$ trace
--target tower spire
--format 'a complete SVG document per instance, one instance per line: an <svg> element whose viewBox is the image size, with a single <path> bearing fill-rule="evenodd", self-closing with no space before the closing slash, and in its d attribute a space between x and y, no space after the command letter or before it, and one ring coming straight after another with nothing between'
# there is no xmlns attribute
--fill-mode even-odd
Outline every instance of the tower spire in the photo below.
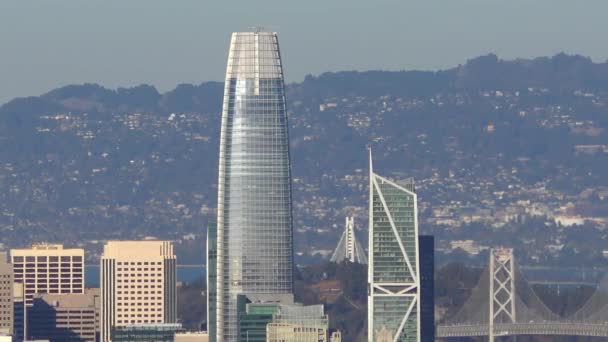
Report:
<svg viewBox="0 0 608 342"><path fill-rule="evenodd" d="M369 163L370 177L371 179L371 175L373 172L373 162L372 153L372 149L373 148L369 147Z"/></svg>
<svg viewBox="0 0 608 342"><path fill-rule="evenodd" d="M346 260L350 261L352 263L367 264L367 258L361 245L357 239L356 239L354 227L354 217L346 217L345 224L345 229L332 256L330 260L331 262L340 263Z"/></svg>

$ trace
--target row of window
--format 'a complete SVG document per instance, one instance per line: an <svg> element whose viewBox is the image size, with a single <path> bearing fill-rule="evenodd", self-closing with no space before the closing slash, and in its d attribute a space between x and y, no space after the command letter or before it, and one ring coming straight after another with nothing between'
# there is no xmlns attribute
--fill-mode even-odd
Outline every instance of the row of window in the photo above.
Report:
<svg viewBox="0 0 608 342"><path fill-rule="evenodd" d="M117 300L138 300L162 300L162 297L143 297L139 296L141 297L117 297ZM157 294L161 294L163 293L159 293Z"/></svg>
<svg viewBox="0 0 608 342"><path fill-rule="evenodd" d="M129 323L133 324L134 323L158 323L161 321L159 320L122 320L118 320L117 323L127 324ZM157 317L162 317L162 315L157 315Z"/></svg>
<svg viewBox="0 0 608 342"><path fill-rule="evenodd" d="M118 271L142 271L142 268L117 268ZM162 271L162 268L158 267L160 268L143 268L143 271Z"/></svg>
<svg viewBox="0 0 608 342"><path fill-rule="evenodd" d="M126 308L117 308L116 311L119 312L124 312L126 317L126 315L131 311L133 312L152 311L163 311L163 307L155 308L150 308L132 307L128 307Z"/></svg>
<svg viewBox="0 0 608 342"><path fill-rule="evenodd" d="M14 268L18 268L29 267L33 268L36 267L70 267L82 267L82 262L60 262L62 263L56 262L39 262L35 263L33 262L29 263L15 263L13 264Z"/></svg>
<svg viewBox="0 0 608 342"><path fill-rule="evenodd" d="M143 294L153 294L157 293L158 294L162 294L162 291L143 291ZM125 295L130 293L131 294L142 294L142 291L124 291L124 293ZM123 291L117 291L118 296L119 295L123 294Z"/></svg>
<svg viewBox="0 0 608 342"><path fill-rule="evenodd" d="M32 281L36 278L40 279L42 281L46 281L46 274L27 273L24 277L28 279L28 281ZM59 273L50 273L48 274L49 278L55 278L70 279L70 275L69 274ZM77 282L82 281L82 273L74 273L71 278L73 282ZM23 274L15 274L15 281L17 281L23 279ZM37 275L38 277L35 276Z"/></svg>
<svg viewBox="0 0 608 342"><path fill-rule="evenodd" d="M47 256L25 256L25 258L22 256L13 256L12 261L13 263L17 263L24 262L24 258L26 262L32 262L36 261L40 262L51 261L51 262L66 261L82 262L83 258L82 256Z"/></svg>
<svg viewBox="0 0 608 342"><path fill-rule="evenodd" d="M143 288L161 288L161 285L149 285L145 284L147 285L117 285L117 288L120 289L129 289L129 288L133 289L138 288L138 289Z"/></svg>
<svg viewBox="0 0 608 342"><path fill-rule="evenodd" d="M136 302L132 303L124 302L117 302L117 307L119 307L117 310L117 311L121 311L120 308L121 307L141 306L161 306L162 308L162 303L160 302ZM125 309L125 311L128 311L128 309ZM134 309L132 309L130 310L134 311ZM125 299L127 298L126 296Z"/></svg>
<svg viewBox="0 0 608 342"><path fill-rule="evenodd" d="M119 276L124 277L128 277L126 278L133 277L162 277L162 273L158 273L156 274L152 273L148 274L137 273L120 273Z"/></svg>

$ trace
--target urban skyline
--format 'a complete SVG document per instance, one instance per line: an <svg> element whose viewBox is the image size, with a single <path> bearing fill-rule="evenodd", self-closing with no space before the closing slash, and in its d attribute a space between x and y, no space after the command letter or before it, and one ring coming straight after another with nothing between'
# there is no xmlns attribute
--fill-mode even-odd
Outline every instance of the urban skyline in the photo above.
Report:
<svg viewBox="0 0 608 342"><path fill-rule="evenodd" d="M508 64L490 54L449 71L437 73L404 72L409 82L397 78L387 81L385 72L370 72L360 78L353 72L307 78L304 86L285 87L285 70L277 33L261 28L231 34L223 89L204 99L222 103L221 115L206 107L215 117L200 115L197 122L216 123L219 142L203 134L187 135L188 149L197 161L210 154L194 141L211 142L219 158L207 160L194 169L202 177L187 181L173 158L179 151L158 156L134 131L143 126L162 132L164 125L141 125L158 106L167 109L170 101L201 103L200 94L209 91L186 86L186 95L162 97L152 86L108 92L95 85L84 86L94 94L84 101L69 94L83 89L66 87L41 100L22 99L0 108L0 134L8 149L13 147L12 133L23 134L32 126L38 134L23 156L43 151L49 131L36 120L51 120L60 130L81 129L74 146L84 146L88 157L98 154L104 159L122 148L97 149L92 142L100 139L89 126L105 108L101 103L115 95L113 113L127 113L124 129L136 143L123 163L132 167L148 163L136 157L144 149L153 161L173 165L166 174L144 174L147 179L173 179L194 187L217 165L217 185L209 185L217 195L217 208L198 197L198 207L191 210L170 186L160 185L172 198L164 203L142 189L155 187L144 181L140 195L168 210L176 209L181 221L193 221L198 214L208 217L204 252L196 251L207 267L204 279L183 283L178 280L176 245L200 244L204 226L198 222L197 235L189 233L168 214L168 233L182 233L177 240L131 231L128 239L121 231L100 233L91 243L103 247L103 254L90 258L99 261L99 288L85 287L85 246L76 238L58 243L38 242L40 234L18 237L32 247L0 246L0 341L65 340L116 342L148 341L161 342L343 342L424 342L487 336L491 342L520 335L608 338L608 282L578 284L565 290L551 281L528 282L515 259L515 242L534 247L537 243L578 256L589 251L583 248L568 251L565 239L538 242L534 233L525 236L488 220L505 194L520 188L509 183L504 193L493 182L500 177L489 170L490 181L472 179L472 189L490 188L497 200L484 201L491 210L466 221L494 231L507 230L513 238L492 241L482 234L463 240L449 240L448 263L435 272L435 237L421 233L419 211L437 210L420 200L419 185L428 190L427 178L418 182L418 155L409 154L410 144L396 146L390 136L409 136L397 122L416 123L429 112L421 109L428 102L443 115L437 122L426 122L425 131L415 136L423 154L433 154L430 145L444 146L446 155L459 155L458 145L473 147L475 165L461 164L448 170L432 169L434 179L452 179L456 173L485 168L484 153L496 160L506 158L499 146L510 138L532 132L529 117L541 116L513 105L504 107L504 99L534 107L535 97L552 104L559 120L571 122L568 133L552 121L539 120L558 137L577 134L574 159L583 154L582 170L594 162L607 166L608 145L591 144L606 136L603 127L607 92L608 63L596 64L579 56L562 55L533 61L543 76L554 73L558 89L520 82L516 66L531 64L521 60ZM306 205L292 200L292 185L315 192L316 183L329 188L338 180L326 174L324 151L338 145L360 153L335 159L356 168L369 152L369 170L359 167L344 181L368 181L328 200L312 195ZM294 207L322 218L328 205L341 206L341 217L347 216L345 228L332 255L329 249L317 254L307 230L294 223ZM320 167L319 183L292 175L291 148L304 144L317 147L298 168ZM118 193L136 196L125 183L115 182L118 188L104 197L129 227L127 215L137 209L119 201ZM285 96L309 91L322 121L309 123L299 122L298 111L310 113L310 107L299 100L288 102ZM372 100L380 110L372 117L351 103L367 103L357 88L369 82L380 85ZM454 137L447 129L460 114L476 108L480 121L464 127L465 138ZM519 225L530 219L533 231L550 230L554 226L538 223L538 207L529 199L520 203L529 215L510 218ZM20 221L2 232L15 235L20 225L31 225L25 215L45 207L20 205L15 213L4 209L2 216ZM556 92L590 110L588 120L573 121L561 111L574 109L555 99ZM557 144L564 152L570 146L558 140L542 142L530 158L509 154L508 158L527 165ZM34 190L32 180L28 186L7 186L7 194L29 193L52 204L51 190ZM176 128L197 114L184 107L159 119ZM497 67L516 90L499 89L485 78L490 68ZM70 186L70 202L61 209L72 215L78 212L76 204L89 196L77 186ZM355 238L355 216L368 218L367 250ZM567 89L564 75L554 70L570 64L584 80ZM569 202L565 211L603 216L606 209ZM296 260L294 230L301 235L311 264L303 265ZM461 253L489 255L489 264L483 268L463 264ZM19 177L19 167L9 163L0 165L0 185ZM90 162L93 190L109 168L128 170L117 165L103 166ZM58 165L72 165L49 150L35 165L43 165L48 160ZM313 146L318 131L349 131ZM585 239L577 223L565 227L555 221L560 230L571 229L570 240ZM591 203L602 203L608 194L597 189L585 195ZM376 173L371 152L380 154L387 177ZM366 197L367 209L348 205L350 197ZM467 134L478 130L498 143L488 149L486 140ZM290 139L290 122L296 121L303 139ZM360 134L375 125L385 129L385 134ZM138 102L132 109L120 101L134 94ZM91 121L68 124L80 112ZM510 168L504 172L511 175L525 173L527 168ZM466 86L462 77L471 74L482 75ZM152 141L173 144L171 140L152 133ZM582 182L593 189L593 174L589 171ZM437 130L445 140L433 141L428 132ZM139 214L148 220L156 218L145 208ZM23 107L42 113L26 118ZM461 187L456 190L474 197L479 194ZM445 103L455 103L456 113L445 108ZM580 84L599 86L598 94ZM474 102L479 97L486 103L478 109ZM81 172L72 172L70 180L79 180ZM465 203L453 200L450 205L461 208ZM458 88L457 97L443 94ZM140 187L139 177L127 181ZM113 212L106 208L103 217L111 217ZM57 181L46 173L45 180Z"/></svg>

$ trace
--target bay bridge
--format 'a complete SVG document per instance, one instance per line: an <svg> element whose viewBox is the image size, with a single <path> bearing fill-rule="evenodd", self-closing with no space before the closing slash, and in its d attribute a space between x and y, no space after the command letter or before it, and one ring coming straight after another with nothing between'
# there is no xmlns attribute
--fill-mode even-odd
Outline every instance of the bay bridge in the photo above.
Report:
<svg viewBox="0 0 608 342"><path fill-rule="evenodd" d="M477 285L473 290L469 298L457 313L437 326L437 338L489 336L489 342L500 336L535 335L548 335L608 337L608 280L604 279L597 288L595 292L579 310L567 317L563 317L553 312L543 303L523 276L514 258L513 249L505 248L499 248L490 250L490 262L483 272Z"/></svg>

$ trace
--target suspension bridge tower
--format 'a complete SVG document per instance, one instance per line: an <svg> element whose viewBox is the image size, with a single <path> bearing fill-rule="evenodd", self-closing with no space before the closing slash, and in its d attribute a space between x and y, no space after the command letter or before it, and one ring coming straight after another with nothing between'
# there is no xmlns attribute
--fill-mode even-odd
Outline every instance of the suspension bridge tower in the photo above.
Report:
<svg viewBox="0 0 608 342"><path fill-rule="evenodd" d="M490 252L490 266L489 317L489 342L495 342L495 324L516 323L516 317L515 298L516 294L515 283L515 262L512 248L493 248Z"/></svg>

